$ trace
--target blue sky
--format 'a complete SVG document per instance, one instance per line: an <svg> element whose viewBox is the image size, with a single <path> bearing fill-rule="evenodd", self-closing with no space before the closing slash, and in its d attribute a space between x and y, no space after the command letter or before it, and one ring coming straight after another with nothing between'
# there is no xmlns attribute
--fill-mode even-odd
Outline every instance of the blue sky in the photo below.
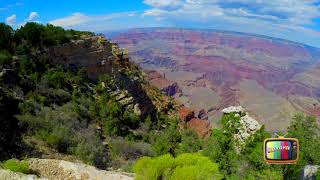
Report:
<svg viewBox="0 0 320 180"><path fill-rule="evenodd" d="M259 34L296 41L318 47L320 47L320 0L89 0L45 0L0 0L0 20L17 28L29 21L34 21L46 24L49 23L69 28L99 32L121 30L129 28L152 27L171 27L202 28L226 30Z"/></svg>

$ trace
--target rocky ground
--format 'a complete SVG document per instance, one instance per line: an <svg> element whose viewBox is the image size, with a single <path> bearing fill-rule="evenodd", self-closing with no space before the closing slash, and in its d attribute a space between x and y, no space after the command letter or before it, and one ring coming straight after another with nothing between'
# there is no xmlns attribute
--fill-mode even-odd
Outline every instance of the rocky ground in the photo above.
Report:
<svg viewBox="0 0 320 180"><path fill-rule="evenodd" d="M25 174L14 172L8 170L0 169L0 180L46 180L44 179L51 180L92 180L90 179L101 180L107 179L110 180L133 180L133 174L111 171L99 170L92 166L81 163L74 163L66 161L61 160L49 159L32 159L34 158L28 160L32 174L27 175Z"/></svg>

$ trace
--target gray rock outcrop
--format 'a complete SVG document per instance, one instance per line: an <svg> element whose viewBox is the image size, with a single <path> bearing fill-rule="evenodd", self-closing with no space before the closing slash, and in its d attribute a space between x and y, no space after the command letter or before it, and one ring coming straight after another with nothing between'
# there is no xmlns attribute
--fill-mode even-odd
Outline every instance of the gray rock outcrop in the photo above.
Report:
<svg viewBox="0 0 320 180"><path fill-rule="evenodd" d="M68 162L68 161L52 159L40 159L32 158L27 160L29 164L30 171L35 174L24 174L19 172L15 172L8 170L0 168L0 180L93 180L91 179L98 180L133 180L133 174L113 171L100 170L92 166L81 163Z"/></svg>
<svg viewBox="0 0 320 180"><path fill-rule="evenodd" d="M300 179L305 180L316 180L316 177L315 177L317 173L320 169L320 165L306 165L303 169L301 173L301 175Z"/></svg>
<svg viewBox="0 0 320 180"><path fill-rule="evenodd" d="M0 180L48 180L45 178L40 178L35 175L29 175L17 172L9 171L11 170L0 169Z"/></svg>
<svg viewBox="0 0 320 180"><path fill-rule="evenodd" d="M241 144L245 142L246 138L247 139L257 131L261 128L261 126L254 118L250 117L248 113L246 112L245 111L243 107L239 106L232 106L222 110L223 113L226 114L234 113L235 119L240 117L240 121L239 123L240 125L236 128L238 129L238 133L234 135L235 139ZM232 123L234 122L229 122Z"/></svg>

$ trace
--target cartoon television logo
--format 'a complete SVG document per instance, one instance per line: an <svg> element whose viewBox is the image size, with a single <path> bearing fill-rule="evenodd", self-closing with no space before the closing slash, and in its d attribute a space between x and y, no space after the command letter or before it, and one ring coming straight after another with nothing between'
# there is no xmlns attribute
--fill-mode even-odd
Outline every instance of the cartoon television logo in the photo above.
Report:
<svg viewBox="0 0 320 180"><path fill-rule="evenodd" d="M299 155L299 143L298 139L294 138L286 138L282 136L281 136L277 138L271 138L265 139L264 144L264 159L267 163L272 164L294 164L298 161Z"/></svg>

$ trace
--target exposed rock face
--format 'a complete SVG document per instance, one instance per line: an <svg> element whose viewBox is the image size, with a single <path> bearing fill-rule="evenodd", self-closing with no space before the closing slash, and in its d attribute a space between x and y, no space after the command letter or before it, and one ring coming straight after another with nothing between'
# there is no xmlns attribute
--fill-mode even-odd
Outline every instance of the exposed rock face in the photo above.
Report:
<svg viewBox="0 0 320 180"><path fill-rule="evenodd" d="M126 175L119 172L113 172L109 171L99 170L92 166L87 165L80 163L74 163L66 161L61 160L47 159L29 159L28 161L30 164L30 169L38 174L40 177L49 179L50 180L89 180L94 179L101 180L105 179L116 180L133 180L133 176Z"/></svg>
<svg viewBox="0 0 320 180"><path fill-rule="evenodd" d="M0 169L0 180L47 180L47 178L40 178L35 175L27 175L22 173L10 171L11 170Z"/></svg>
<svg viewBox="0 0 320 180"><path fill-rule="evenodd" d="M261 126L258 122L247 114L246 115L240 118L240 122L246 127L248 133L248 131L250 132L254 131L254 132L258 130Z"/></svg>
<svg viewBox="0 0 320 180"><path fill-rule="evenodd" d="M208 120L208 116L207 112L203 109L201 109L198 113L197 117L200 119L203 119Z"/></svg>
<svg viewBox="0 0 320 180"><path fill-rule="evenodd" d="M135 111L136 115L140 114L142 119L149 115L154 118L157 107L156 108L152 98L152 94L147 94L149 89L151 89L150 85L143 84L144 80L142 71L132 63L130 62L128 57L124 52L125 50L118 47L117 44L107 40L101 36L89 36L79 40L75 40L62 45L49 48L48 52L50 60L54 63L76 68L81 67L86 67L88 76L91 80L98 81L99 76L103 74L108 75L115 79L116 79L114 85L117 89L108 89L108 87L104 86L106 90L113 94L119 103L126 108ZM169 92L172 93L172 88L169 88Z"/></svg>
<svg viewBox="0 0 320 180"><path fill-rule="evenodd" d="M141 115L141 110L139 108L139 104L135 104L134 106L134 110L133 108L135 114L139 116Z"/></svg>
<svg viewBox="0 0 320 180"><path fill-rule="evenodd" d="M222 112L226 114L230 113L234 113L232 112L236 113L240 113L244 111L244 109L240 106L230 106L230 107L223 109Z"/></svg>
<svg viewBox="0 0 320 180"><path fill-rule="evenodd" d="M179 110L179 116L181 121L183 122L187 122L191 120L193 117L194 119L194 110L191 109L183 106L183 108L182 106Z"/></svg>
<svg viewBox="0 0 320 180"><path fill-rule="evenodd" d="M200 137L205 138L210 136L211 130L212 128L209 121L205 120L202 120L197 118L193 118L187 123L187 127L191 129L194 129Z"/></svg>
<svg viewBox="0 0 320 180"><path fill-rule="evenodd" d="M212 127L209 121L204 119L200 119L195 117L195 113L193 109L188 108L184 106L181 106L179 110L179 114L180 120L182 124L186 125L187 128L194 129L199 136L199 137L204 138L209 137L212 129Z"/></svg>
<svg viewBox="0 0 320 180"><path fill-rule="evenodd" d="M148 81L150 84L156 87L161 90L168 96L175 96L175 95L179 96L182 92L180 88L176 82L173 82L169 80L162 76L161 75L161 74L155 71L147 71Z"/></svg>
<svg viewBox="0 0 320 180"><path fill-rule="evenodd" d="M317 178L315 177L317 173L320 169L320 165L306 165L303 169L301 173L301 175L300 179L305 180L314 180Z"/></svg>

